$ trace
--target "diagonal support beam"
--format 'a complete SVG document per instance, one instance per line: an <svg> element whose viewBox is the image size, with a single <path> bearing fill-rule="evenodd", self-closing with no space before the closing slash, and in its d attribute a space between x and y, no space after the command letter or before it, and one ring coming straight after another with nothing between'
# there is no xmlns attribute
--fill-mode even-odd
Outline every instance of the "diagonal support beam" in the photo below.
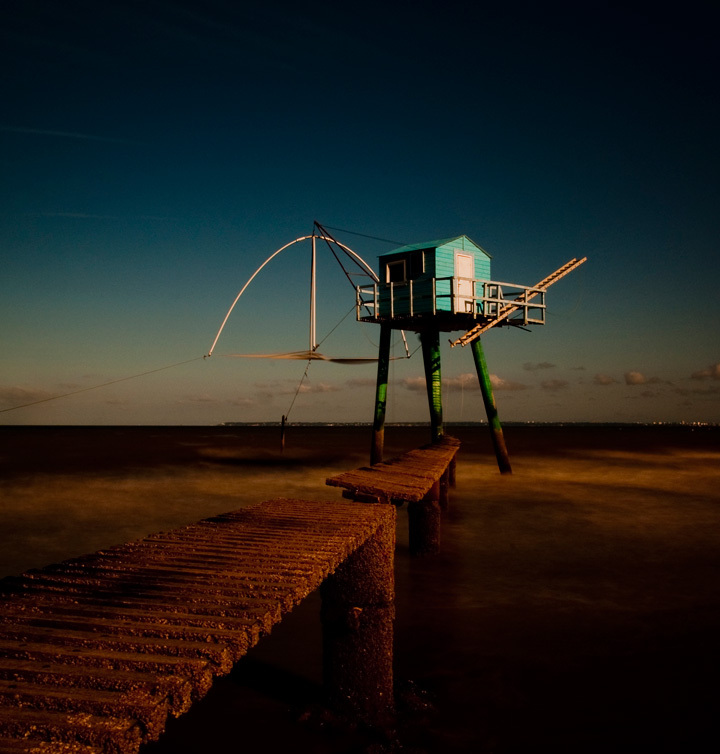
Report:
<svg viewBox="0 0 720 754"><path fill-rule="evenodd" d="M476 338L472 343L472 350L488 421L499 469L502 474L511 474L512 470L501 424L499 419L494 397L489 373L480 339Z"/></svg>
<svg viewBox="0 0 720 754"><path fill-rule="evenodd" d="M474 341L494 326L505 320L512 314L517 311L542 292L546 291L550 286L585 262L587 257L578 260L573 259L538 283L534 288L521 295L515 300L503 306L495 317L484 323L480 323L456 340L451 342L452 347L459 345L464 346Z"/></svg>

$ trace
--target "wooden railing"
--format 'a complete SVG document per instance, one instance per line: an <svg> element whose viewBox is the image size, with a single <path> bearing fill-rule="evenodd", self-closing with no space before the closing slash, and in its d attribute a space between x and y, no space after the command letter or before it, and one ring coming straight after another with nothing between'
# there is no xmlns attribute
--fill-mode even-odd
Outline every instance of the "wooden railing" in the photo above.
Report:
<svg viewBox="0 0 720 754"><path fill-rule="evenodd" d="M356 317L357 321L374 322L425 315L434 315L438 313L466 315L478 319L496 316L504 306L510 303L516 304L517 312L509 324L545 324L545 290L510 283L458 277L442 277L404 281L400 283L379 283L356 287Z"/></svg>

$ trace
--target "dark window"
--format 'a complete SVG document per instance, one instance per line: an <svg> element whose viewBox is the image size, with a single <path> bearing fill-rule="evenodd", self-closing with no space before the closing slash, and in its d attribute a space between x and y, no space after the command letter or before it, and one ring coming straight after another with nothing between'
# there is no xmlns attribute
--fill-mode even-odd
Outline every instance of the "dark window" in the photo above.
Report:
<svg viewBox="0 0 720 754"><path fill-rule="evenodd" d="M409 279L416 279L422 276L424 272L424 257L423 250L412 251L409 257Z"/></svg>
<svg viewBox="0 0 720 754"><path fill-rule="evenodd" d="M406 259L402 259L396 261L388 262L386 268L386 282L391 283L401 283L407 281L406 268Z"/></svg>

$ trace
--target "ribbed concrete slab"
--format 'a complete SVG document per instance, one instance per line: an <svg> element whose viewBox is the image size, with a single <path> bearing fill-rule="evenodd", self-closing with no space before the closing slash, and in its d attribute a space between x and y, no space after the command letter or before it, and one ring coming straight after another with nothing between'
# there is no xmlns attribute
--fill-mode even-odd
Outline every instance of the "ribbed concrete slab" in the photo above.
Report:
<svg viewBox="0 0 720 754"><path fill-rule="evenodd" d="M460 441L454 438L444 436L436 442L411 451L389 461L345 472L327 479L326 484L345 488L353 495L367 495L390 501L403 502L419 502L429 493L435 483L438 482L453 461L460 447Z"/></svg>
<svg viewBox="0 0 720 754"><path fill-rule="evenodd" d="M99 752L136 752L143 743L161 734L168 715L178 716L209 689L214 676L226 673L254 644L382 526L394 526L394 510L385 506L278 499L247 509L204 520L193 525L0 581L0 752L46 752L88 754Z"/></svg>

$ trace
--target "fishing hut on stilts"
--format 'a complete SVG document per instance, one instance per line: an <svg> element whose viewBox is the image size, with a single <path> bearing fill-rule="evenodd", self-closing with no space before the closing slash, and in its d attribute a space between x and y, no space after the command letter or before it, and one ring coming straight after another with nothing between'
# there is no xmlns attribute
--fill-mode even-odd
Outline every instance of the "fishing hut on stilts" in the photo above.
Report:
<svg viewBox="0 0 720 754"><path fill-rule="evenodd" d="M421 341L430 417L432 443L443 437L440 333L463 331L462 336L450 341L452 347L470 344L500 473L512 473L511 466L493 394L492 385L481 342L481 336L495 326L524 327L545 324L546 305L545 294L550 286L585 262L586 258L571 260L534 286L510 284L491 280L491 256L466 235L404 246L380 256L378 282L356 286L356 320L380 325L377 381L371 451L371 464L382 463L391 336L393 330L417 332Z"/></svg>
<svg viewBox="0 0 720 754"><path fill-rule="evenodd" d="M470 345L500 473L511 473L511 467L480 337L494 326L527 328L532 325L544 325L546 317L546 293L549 287L585 262L586 258L572 259L533 286L492 281L490 255L466 235L404 246L379 256L379 269L377 273L354 251L333 237L327 229L315 220L312 234L295 239L276 250L254 272L237 295L226 315L207 355L211 356L230 315L246 289L267 264L285 250L299 243L311 241L309 349L300 351L256 354L234 353L226 356L249 358L302 360L308 362L295 398L313 361L326 361L344 364L360 364L377 361L377 377L370 462L374 465L383 462L384 434L392 330L400 330L406 349L406 358L411 358L404 332L417 332L421 341L431 426L431 442L439 442L443 434L440 333L463 333L449 343L453 347ZM316 331L316 248L318 241L326 245L355 290L356 320L380 325L378 358L354 357L329 357L321 353ZM294 400L281 422L281 442L284 446L284 432ZM353 278L358 274L368 281L357 285Z"/></svg>

